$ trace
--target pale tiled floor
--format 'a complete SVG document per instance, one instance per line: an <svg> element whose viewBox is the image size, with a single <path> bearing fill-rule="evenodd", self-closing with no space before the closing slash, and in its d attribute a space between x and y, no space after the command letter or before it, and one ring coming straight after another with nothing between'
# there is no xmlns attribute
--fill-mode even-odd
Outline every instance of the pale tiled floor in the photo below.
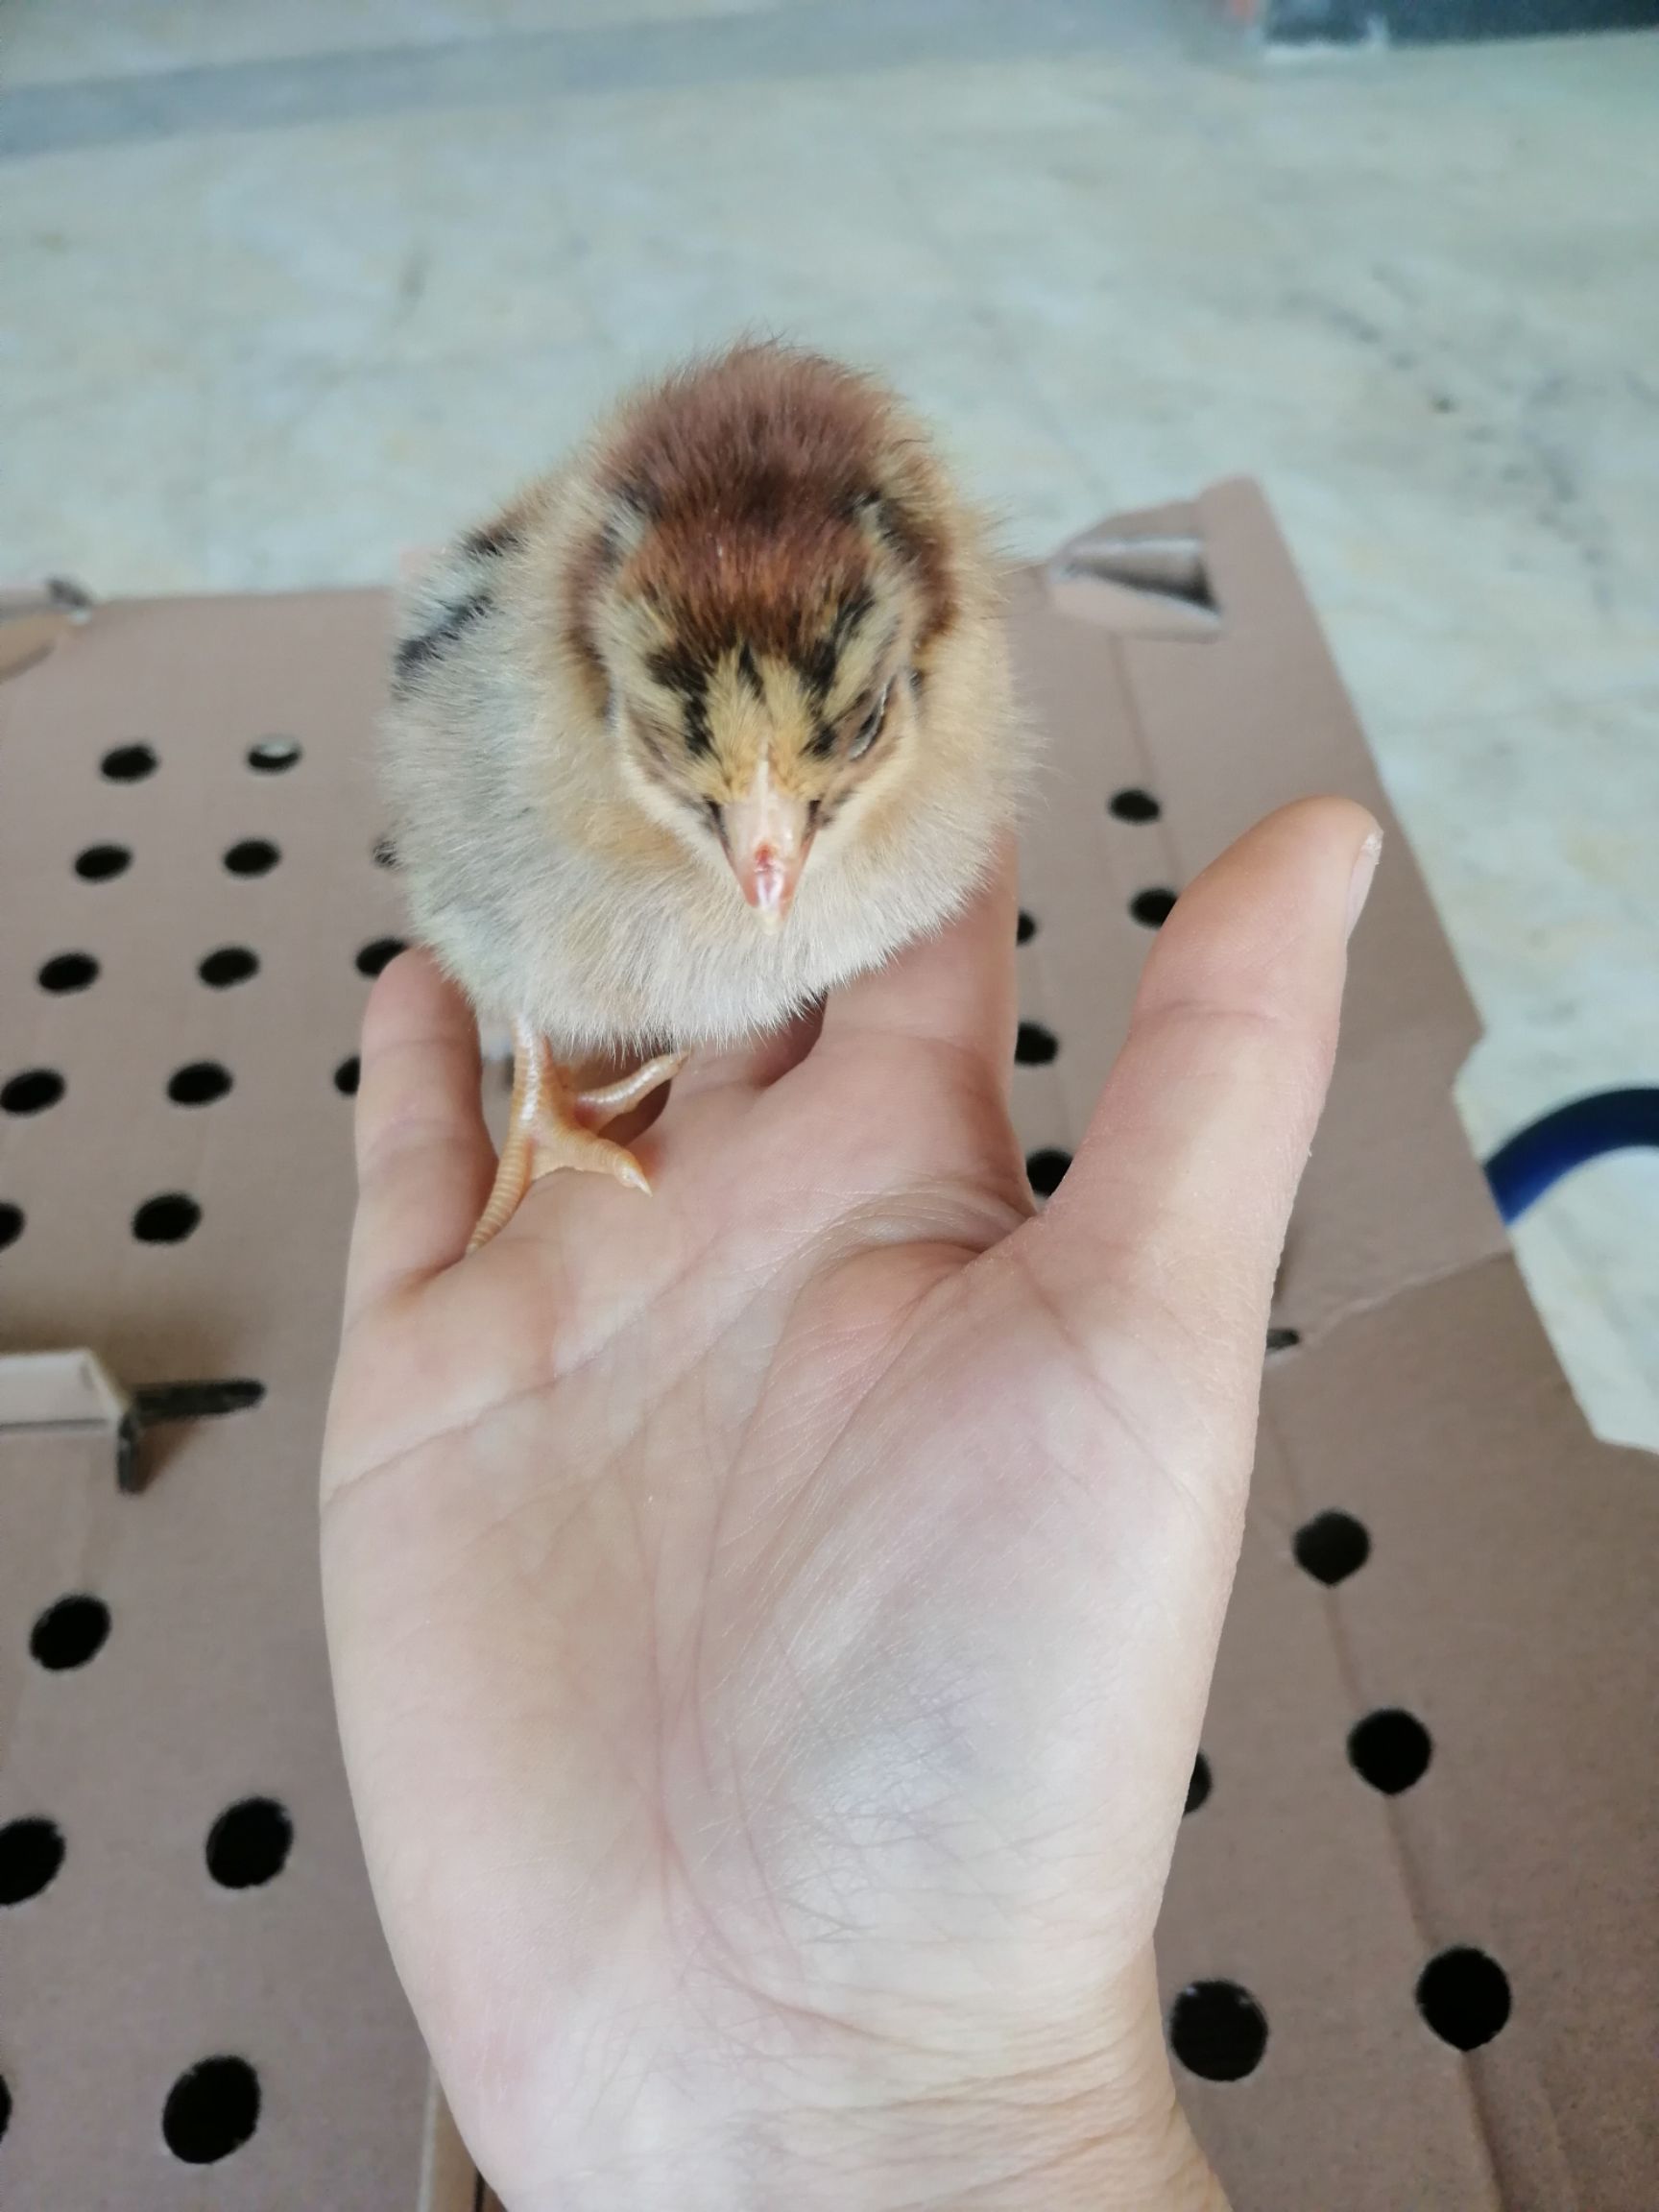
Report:
<svg viewBox="0 0 1659 2212"><path fill-rule="evenodd" d="M1489 1025L1460 1095L1481 1146L1573 1092L1659 1074L1659 38L1621 38L1258 66L1157 0L11 0L0 28L0 417L5 422L2 574L67 569L108 592L372 579L557 449L623 376L745 325L790 330L887 368L941 423L1016 547L1036 549L1096 515L1245 469L1264 478L1311 586ZM1520 1234L1524 1264L1582 1394L1603 1432L1659 1444L1659 1158L1606 1162L1551 1197Z"/></svg>

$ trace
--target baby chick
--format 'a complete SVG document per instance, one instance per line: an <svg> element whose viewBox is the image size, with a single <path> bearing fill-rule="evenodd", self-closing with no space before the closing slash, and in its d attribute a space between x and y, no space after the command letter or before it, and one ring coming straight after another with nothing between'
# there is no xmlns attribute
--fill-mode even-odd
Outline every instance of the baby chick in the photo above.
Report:
<svg viewBox="0 0 1659 2212"><path fill-rule="evenodd" d="M672 1076L691 1049L752 1039L950 918L978 885L1016 800L1018 755L996 572L977 520L961 503L918 425L880 385L829 360L778 345L750 343L684 370L623 405L567 463L452 545L412 589L402 611L382 762L415 927L486 1021L511 1024L517 1067L509 1133L475 1245L500 1229L535 1178L559 1166L597 1169L646 1190L637 1162L599 1130ZM600 1060L634 1072L585 1092L573 1070Z"/></svg>

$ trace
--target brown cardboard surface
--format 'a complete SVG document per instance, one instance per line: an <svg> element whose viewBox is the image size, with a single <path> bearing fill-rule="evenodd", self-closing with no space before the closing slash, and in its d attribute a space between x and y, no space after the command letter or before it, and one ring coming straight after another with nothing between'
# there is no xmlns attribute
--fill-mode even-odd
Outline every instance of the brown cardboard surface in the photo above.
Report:
<svg viewBox="0 0 1659 2212"><path fill-rule="evenodd" d="M1268 2021L1262 2063L1234 2082L1177 2075L1239 2212L1551 2212L1647 2207L1659 2174L1659 1916L1654 1910L1654 1466L1591 1439L1535 1320L1449 1099L1476 1018L1295 575L1257 493L1236 484L1092 531L1010 587L1022 687L1048 752L1022 849L1022 1013L1059 1040L1051 1061L1016 1069L1015 1113L1027 1151L1073 1145L1118 1044L1151 931L1132 911L1141 893L1174 890L1269 805L1308 789L1349 790L1390 825L1387 854L1356 946L1340 1065L1281 1270L1274 1321L1300 1341L1268 1357L1255 1495L1204 1740L1212 1790L1185 1822L1159 1938L1165 1995L1217 1978L1247 1988ZM373 1925L331 1731L315 1586L313 1477L349 1198L348 1107L333 1075L356 1046L361 948L398 933L395 879L373 864L366 737L381 688L382 599L347 594L102 608L0 685L0 1071L58 1070L65 1095L36 1115L0 1115L0 1196L28 1216L0 1260L0 1351L90 1348L152 1415L180 1403L164 1385L242 1377L266 1385L256 1407L146 1429L142 1495L116 1494L106 1438L63 1428L0 1432L0 1821L49 1813L69 1847L56 1882L0 1917L0 2067L14 2106L0 2151L0 2200L9 2209L425 2205L472 2212L481 2194L425 2070ZM176 2074L216 2051L247 2056L265 2098L253 2139L215 2167L180 2166L161 2141L159 2109ZM1437 2038L1413 1998L1423 1965L1450 1945L1479 1946L1508 1977L1510 2019L1468 2056ZM228 1892L207 1878L202 1839L221 1808L254 1791L280 1798L296 1825L290 1863L264 1887ZM1349 1764L1349 1730L1380 1707L1412 1714L1432 1740L1428 1771L1397 1796L1380 1793ZM29 1623L69 1590L96 1591L112 1609L109 1642L84 1669L49 1673L28 1655ZM1294 1532L1320 1510L1351 1514L1371 1538L1365 1564L1330 1588L1295 1563ZM163 1191L188 1192L203 1218L180 1244L135 1241L133 1209ZM169 1076L204 1059L230 1070L229 1094L197 1107L168 1101ZM55 996L34 981L42 960L73 950L103 963L88 990ZM197 978L204 954L235 944L257 950L258 975L218 991ZM145 740L159 765L132 784L100 777L106 749ZM100 841L132 850L124 875L84 882L73 856ZM265 876L228 874L223 854L251 837L281 849ZM261 775L246 748L272 733L301 743L293 767Z"/></svg>
<svg viewBox="0 0 1659 2212"><path fill-rule="evenodd" d="M0 1351L88 1345L127 1388L235 1377L265 1385L254 1409L149 1428L140 1445L144 1493L118 1495L108 1437L47 1431L0 1436L0 1822L47 1815L65 1839L62 1868L41 1894L0 1911L0 2070L13 2102L0 2154L0 2202L11 2212L272 2212L276 2206L382 2211L416 2199L426 2061L378 1936L346 1797L326 1681L315 1557L316 1462L351 1193L349 1099L334 1087L368 992L354 954L397 925L395 884L374 863L364 738L382 687L382 600L344 596L106 607L0 688L0 1084L20 1069L60 1072L62 1100L33 1115L0 1114L0 1198L23 1209L24 1230L0 1255ZM193 2063L218 2054L247 2058L263 2098L252 2140L215 2166L179 2163L160 2131L168 2088ZM229 1890L209 1878L204 1843L221 1812L253 1794L276 1799L294 1822L288 1863L265 1886ZM111 1611L108 1642L84 1667L50 1672L29 1655L31 1625L56 1599L96 1594ZM146 1199L176 1190L202 1206L201 1226L181 1243L138 1242L131 1219ZM170 1103L166 1087L180 1066L209 1060L230 1071L230 1093L200 1106ZM258 974L222 990L198 978L203 956L228 945L255 950ZM101 963L87 989L53 994L36 983L43 961L73 950ZM125 783L99 773L108 750L140 741L157 755L153 774ZM271 840L282 857L265 877L232 876L222 855L250 837ZM255 772L247 747L288 732L304 749L291 770ZM132 854L119 878L84 881L74 856L102 841Z"/></svg>

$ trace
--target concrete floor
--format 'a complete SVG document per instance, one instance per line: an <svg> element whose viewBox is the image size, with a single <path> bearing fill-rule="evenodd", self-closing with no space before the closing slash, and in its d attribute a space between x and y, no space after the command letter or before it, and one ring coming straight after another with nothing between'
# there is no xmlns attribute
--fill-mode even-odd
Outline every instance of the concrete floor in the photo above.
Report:
<svg viewBox="0 0 1659 2212"><path fill-rule="evenodd" d="M105 593L375 579L556 451L627 375L744 325L784 329L885 368L935 417L1016 548L1036 550L1095 516L1244 469L1262 476L1296 549L1488 1023L1460 1096L1479 1145L1579 1090L1659 1076L1659 40L1641 36L1253 65L1204 23L1137 0L12 0L0 12L0 417L5 422L2 573L74 572ZM1603 1433L1659 1445L1659 1157L1626 1157L1585 1171L1521 1230L1522 1262L1581 1394Z"/></svg>

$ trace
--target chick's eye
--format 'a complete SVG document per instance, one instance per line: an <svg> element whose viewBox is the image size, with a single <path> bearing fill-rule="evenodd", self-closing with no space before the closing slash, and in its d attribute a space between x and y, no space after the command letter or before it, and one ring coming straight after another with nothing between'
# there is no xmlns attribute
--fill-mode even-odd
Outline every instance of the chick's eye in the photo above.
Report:
<svg viewBox="0 0 1659 2212"><path fill-rule="evenodd" d="M892 687L891 682L883 689L872 709L858 729L849 754L850 759L857 759L869 751L880 732L885 717Z"/></svg>

